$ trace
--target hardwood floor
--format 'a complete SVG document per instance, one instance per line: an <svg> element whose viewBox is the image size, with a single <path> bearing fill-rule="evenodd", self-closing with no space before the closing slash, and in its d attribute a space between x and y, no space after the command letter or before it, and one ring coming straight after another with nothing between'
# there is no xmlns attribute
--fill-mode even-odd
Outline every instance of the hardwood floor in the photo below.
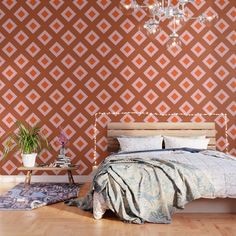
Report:
<svg viewBox="0 0 236 236"><path fill-rule="evenodd" d="M105 215L105 217L101 220L94 220L91 213L83 211L77 208L67 206L61 203L43 207L32 211L10 211L0 211L0 236L39 236L43 235L48 236L61 235L70 236L74 236L78 235L82 236L86 235L103 236L107 235L118 236L126 235L145 236L173 236L236 236L236 214L176 214L173 218L173 223L169 225L153 224L147 223L143 225L137 225L124 223L115 216L110 213ZM0 189L0 193L4 192L14 186L14 184L7 184L1 183ZM87 192L88 184L87 184L82 187L80 194L82 196Z"/></svg>

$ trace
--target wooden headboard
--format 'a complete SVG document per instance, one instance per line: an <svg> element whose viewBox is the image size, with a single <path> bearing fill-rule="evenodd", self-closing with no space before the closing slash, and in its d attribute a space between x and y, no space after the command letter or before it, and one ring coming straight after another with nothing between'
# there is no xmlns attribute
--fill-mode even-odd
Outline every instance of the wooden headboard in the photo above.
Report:
<svg viewBox="0 0 236 236"><path fill-rule="evenodd" d="M184 137L193 136L201 136L205 135L207 138L211 138L208 146L209 149L216 149L216 140L215 136L216 132L215 127L215 123L213 122L196 123L190 122L166 123L168 122L150 123L142 123L138 122L134 123L122 123L112 122L108 124L107 130L108 144L108 152L117 152L119 149L119 143L116 137L123 136L150 136L157 135L180 136Z"/></svg>

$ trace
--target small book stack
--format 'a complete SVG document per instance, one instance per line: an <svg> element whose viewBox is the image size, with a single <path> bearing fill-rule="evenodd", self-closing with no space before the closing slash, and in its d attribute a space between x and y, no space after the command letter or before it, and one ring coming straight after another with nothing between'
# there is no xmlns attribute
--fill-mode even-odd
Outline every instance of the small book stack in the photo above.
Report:
<svg viewBox="0 0 236 236"><path fill-rule="evenodd" d="M56 161L54 163L54 167L61 167L61 168L65 167L69 167L71 166L71 162L70 158L65 156L66 155L61 155L59 154Z"/></svg>

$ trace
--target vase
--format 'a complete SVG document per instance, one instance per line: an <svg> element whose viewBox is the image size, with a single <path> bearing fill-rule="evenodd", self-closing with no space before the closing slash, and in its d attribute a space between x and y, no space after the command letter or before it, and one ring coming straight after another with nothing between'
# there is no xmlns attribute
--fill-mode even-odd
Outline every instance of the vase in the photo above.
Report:
<svg viewBox="0 0 236 236"><path fill-rule="evenodd" d="M24 168L25 167L34 167L35 165L37 153L33 153L29 154L22 154L22 159Z"/></svg>
<svg viewBox="0 0 236 236"><path fill-rule="evenodd" d="M65 157L65 145L63 142L62 145L60 149L60 153L59 156L61 157Z"/></svg>

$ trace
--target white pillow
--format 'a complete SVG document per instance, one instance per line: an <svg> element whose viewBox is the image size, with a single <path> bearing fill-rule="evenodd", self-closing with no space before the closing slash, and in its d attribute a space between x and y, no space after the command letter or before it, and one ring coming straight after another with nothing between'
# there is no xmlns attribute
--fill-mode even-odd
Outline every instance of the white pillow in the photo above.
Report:
<svg viewBox="0 0 236 236"><path fill-rule="evenodd" d="M119 142L120 146L120 151L130 152L131 151L138 151L149 150L162 149L163 137L161 136L148 136L146 137L119 137L117 138Z"/></svg>
<svg viewBox="0 0 236 236"><path fill-rule="evenodd" d="M178 137L164 136L165 149L166 148L181 148L185 147L190 148L203 149L207 149L210 139L202 138L190 137Z"/></svg>

